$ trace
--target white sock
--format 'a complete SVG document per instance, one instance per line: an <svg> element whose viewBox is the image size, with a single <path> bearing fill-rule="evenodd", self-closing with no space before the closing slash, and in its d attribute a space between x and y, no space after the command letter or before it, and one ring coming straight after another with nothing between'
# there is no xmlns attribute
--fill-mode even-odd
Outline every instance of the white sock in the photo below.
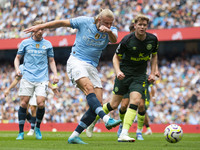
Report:
<svg viewBox="0 0 200 150"><path fill-rule="evenodd" d="M128 129L122 129L122 131L120 135L128 135Z"/></svg>
<svg viewBox="0 0 200 150"><path fill-rule="evenodd" d="M110 117L107 115L106 114L103 118L103 120L106 124L107 123Z"/></svg>
<svg viewBox="0 0 200 150"><path fill-rule="evenodd" d="M77 131L74 131L69 138L73 138L80 135Z"/></svg>
<svg viewBox="0 0 200 150"><path fill-rule="evenodd" d="M92 123L93 126L95 126L95 124L96 124L98 120L95 119Z"/></svg>
<svg viewBox="0 0 200 150"><path fill-rule="evenodd" d="M136 133L142 133L142 129L137 129Z"/></svg>

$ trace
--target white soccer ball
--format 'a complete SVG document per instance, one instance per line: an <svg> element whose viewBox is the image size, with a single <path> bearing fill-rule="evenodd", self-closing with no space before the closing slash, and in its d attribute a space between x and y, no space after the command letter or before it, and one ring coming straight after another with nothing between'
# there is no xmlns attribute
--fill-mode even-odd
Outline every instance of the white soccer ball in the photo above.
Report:
<svg viewBox="0 0 200 150"><path fill-rule="evenodd" d="M179 142L182 138L183 134L183 130L182 129L179 125L175 124L170 124L172 125L167 126L164 131L164 135L166 140L171 143L175 143Z"/></svg>
<svg viewBox="0 0 200 150"><path fill-rule="evenodd" d="M57 132L57 130L58 129L54 128L53 127L52 132Z"/></svg>

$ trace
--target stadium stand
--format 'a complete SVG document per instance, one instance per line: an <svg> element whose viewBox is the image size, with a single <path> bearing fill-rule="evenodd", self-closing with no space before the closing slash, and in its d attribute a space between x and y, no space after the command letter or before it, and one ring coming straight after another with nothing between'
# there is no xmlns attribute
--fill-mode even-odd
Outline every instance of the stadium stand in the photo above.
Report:
<svg viewBox="0 0 200 150"><path fill-rule="evenodd" d="M192 59L185 59L177 57L174 61L170 62L165 59L163 59L160 63L161 78L157 80L156 86L157 90L155 99L151 101L150 106L148 113L150 117L151 123L159 123L157 124L166 123L193 124L194 125L200 124L200 114L199 116L200 105L200 57L195 55ZM46 111L45 116L43 122L54 122L58 123L73 122L78 122L83 114L86 110L86 105L87 103L84 94L74 87L70 81L65 71L65 65L57 65L59 74L60 81L58 85L61 93L60 97L53 96L53 94L50 90L46 104ZM17 112L19 104L19 99L17 95L18 91L18 87L14 88L11 92L9 96L5 99L3 93L5 88L9 86L15 75L14 68L9 65L1 65L0 75L0 122L8 122L10 123L17 122ZM114 75L114 71L111 62L103 62L99 67L100 75L104 89L103 95L104 103L110 101L113 85ZM117 118L118 116L118 111L111 112L111 116Z"/></svg>
<svg viewBox="0 0 200 150"><path fill-rule="evenodd" d="M86 16L93 16L97 15L100 8L110 8L114 13L117 17L115 21L114 26L118 27L119 31L129 31L129 26L131 22L138 13L142 13L147 15L150 19L149 29L161 29L181 27L191 27L200 26L200 5L199 0L188 0L190 1L182 0L171 1L165 0L158 1L152 0L135 0L131 1L125 0L111 0L113 1L98 0L94 1L90 0L79 0L75 1L71 0L70 1L66 0L37 0L33 1L29 0L19 0L19 2L14 0L0 0L0 39L17 38L23 38L29 36L24 34L23 30L31 25L36 18L41 19L45 22L50 21L57 19L62 19L75 17L83 15ZM45 36L65 35L74 34L75 30L68 28L59 28L46 31Z"/></svg>

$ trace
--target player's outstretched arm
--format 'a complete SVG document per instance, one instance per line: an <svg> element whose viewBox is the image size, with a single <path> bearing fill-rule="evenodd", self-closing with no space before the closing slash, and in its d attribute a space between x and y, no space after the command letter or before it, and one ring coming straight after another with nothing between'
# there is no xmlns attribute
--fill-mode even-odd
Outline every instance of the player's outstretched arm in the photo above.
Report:
<svg viewBox="0 0 200 150"><path fill-rule="evenodd" d="M59 82L59 80L57 74L57 70L54 58L53 57L49 57L49 63L51 70L52 71L54 75L53 80L53 84L55 84Z"/></svg>
<svg viewBox="0 0 200 150"><path fill-rule="evenodd" d="M52 28L67 27L71 27L70 22L70 20L68 19L66 20L57 20L49 22L46 23L33 26L24 30L25 33L35 32L41 29Z"/></svg>
<svg viewBox="0 0 200 150"><path fill-rule="evenodd" d="M156 66L155 76L158 78L162 77L161 76L160 72L158 68L158 62Z"/></svg>
<svg viewBox="0 0 200 150"><path fill-rule="evenodd" d="M117 36L111 31L112 32L108 32L109 37L109 41L112 43L116 43L117 41Z"/></svg>
<svg viewBox="0 0 200 150"><path fill-rule="evenodd" d="M9 87L5 90L4 95L6 98L7 96L12 88L13 88L17 85L21 78L21 76L16 76L14 80Z"/></svg>
<svg viewBox="0 0 200 150"><path fill-rule="evenodd" d="M152 54L151 65L151 73L148 78L148 81L152 83L155 81L155 75L157 64L157 52L156 54Z"/></svg>
<svg viewBox="0 0 200 150"><path fill-rule="evenodd" d="M19 68L20 60L22 56L17 54L14 61L14 65L17 77L18 76L22 76L21 73L21 72Z"/></svg>
<svg viewBox="0 0 200 150"><path fill-rule="evenodd" d="M119 80L123 80L125 76L124 74L120 69L120 58L121 57L117 56L116 52L113 57L113 64L116 74L116 75Z"/></svg>

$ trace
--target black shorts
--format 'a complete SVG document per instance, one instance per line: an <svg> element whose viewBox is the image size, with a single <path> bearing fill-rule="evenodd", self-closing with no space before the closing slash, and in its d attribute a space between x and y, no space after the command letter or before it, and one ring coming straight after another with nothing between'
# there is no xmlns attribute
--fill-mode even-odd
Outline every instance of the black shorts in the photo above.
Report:
<svg viewBox="0 0 200 150"><path fill-rule="evenodd" d="M113 93L117 95L124 95L128 93L128 95L129 97L129 93L133 92L134 91L138 92L143 96L141 97L145 97L145 93L146 81L146 74L139 76L134 77L136 76L126 76L123 80L119 80L116 78L115 77L115 82L114 86Z"/></svg>

